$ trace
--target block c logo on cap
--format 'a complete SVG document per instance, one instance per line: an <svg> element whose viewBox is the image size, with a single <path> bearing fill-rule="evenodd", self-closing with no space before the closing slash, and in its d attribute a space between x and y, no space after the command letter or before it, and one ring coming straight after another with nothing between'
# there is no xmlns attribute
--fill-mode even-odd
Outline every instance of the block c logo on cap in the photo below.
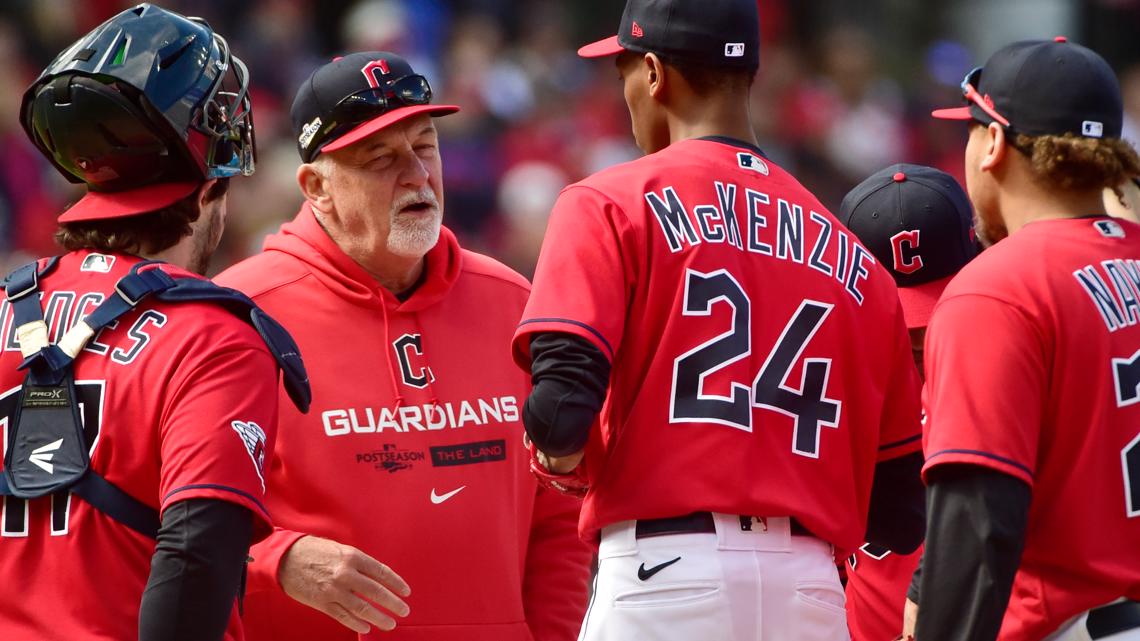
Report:
<svg viewBox="0 0 1140 641"><path fill-rule="evenodd" d="M920 244L920 236L921 230L907 230L894 235L891 239L893 254L894 270L901 274L911 274L922 268L924 263L922 257L917 251Z"/></svg>
<svg viewBox="0 0 1140 641"><path fill-rule="evenodd" d="M1086 137L1102 138L1104 133L1104 127L1103 123L1096 121L1084 121L1082 124L1082 135Z"/></svg>
<svg viewBox="0 0 1140 641"><path fill-rule="evenodd" d="M745 43L725 43L725 57L744 57L745 51Z"/></svg>
<svg viewBox="0 0 1140 641"><path fill-rule="evenodd" d="M383 81L375 74L376 70L379 70L382 76L390 73L389 65L386 60L381 59L367 63L361 70L371 88L379 88Z"/></svg>

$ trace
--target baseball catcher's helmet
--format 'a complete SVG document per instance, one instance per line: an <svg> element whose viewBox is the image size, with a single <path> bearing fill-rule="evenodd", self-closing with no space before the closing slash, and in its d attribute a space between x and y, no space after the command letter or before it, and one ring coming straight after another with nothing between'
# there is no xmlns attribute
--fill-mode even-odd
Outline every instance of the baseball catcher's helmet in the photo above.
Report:
<svg viewBox="0 0 1140 641"><path fill-rule="evenodd" d="M247 69L239 59L231 55L226 41L199 18L188 18L149 4L141 4L111 18L61 53L22 96L21 123L32 141L69 181L86 183L92 192L118 192L171 182L201 182L207 179L251 174L254 169L254 138Z"/></svg>

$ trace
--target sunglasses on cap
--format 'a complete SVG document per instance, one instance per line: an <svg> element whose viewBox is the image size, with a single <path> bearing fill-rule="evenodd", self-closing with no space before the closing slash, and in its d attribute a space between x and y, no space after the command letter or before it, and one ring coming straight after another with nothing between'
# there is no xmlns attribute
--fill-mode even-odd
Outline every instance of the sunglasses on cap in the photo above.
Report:
<svg viewBox="0 0 1140 641"><path fill-rule="evenodd" d="M1007 128L1011 128L1011 122L995 109L992 99L982 95L977 89L984 67L976 67L967 74L960 85L966 102L971 103L979 108L995 121Z"/></svg>
<svg viewBox="0 0 1140 641"><path fill-rule="evenodd" d="M432 97L432 90L426 78L416 73L390 81L383 86L358 91L342 98L328 113L325 126L316 134L315 139L309 146L304 158L304 162L311 162L324 146L342 136L358 126L381 116L397 108L430 104Z"/></svg>

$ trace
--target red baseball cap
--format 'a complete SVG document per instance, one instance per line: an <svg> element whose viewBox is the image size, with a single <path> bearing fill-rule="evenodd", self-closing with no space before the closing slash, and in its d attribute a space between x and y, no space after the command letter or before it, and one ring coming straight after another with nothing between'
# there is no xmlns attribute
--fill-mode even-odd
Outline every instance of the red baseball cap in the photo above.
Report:
<svg viewBox="0 0 1140 641"><path fill-rule="evenodd" d="M149 185L140 188L118 191L91 191L60 215L57 220L62 223L126 217L151 212L168 206L192 194L203 182L173 182Z"/></svg>
<svg viewBox="0 0 1140 641"><path fill-rule="evenodd" d="M426 78L416 73L405 59L390 52L359 52L337 58L314 71L297 92L290 113L299 153L304 162L310 162L323 151L333 151L350 145L397 122L425 113L435 116L450 114L459 110L459 106L431 104L432 92Z"/></svg>

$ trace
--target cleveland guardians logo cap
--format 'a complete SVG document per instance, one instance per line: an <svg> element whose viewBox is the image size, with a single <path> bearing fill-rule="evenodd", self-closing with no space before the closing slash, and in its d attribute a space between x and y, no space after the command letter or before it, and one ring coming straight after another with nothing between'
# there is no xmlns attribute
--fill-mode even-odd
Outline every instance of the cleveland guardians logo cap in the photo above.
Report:
<svg viewBox="0 0 1140 641"><path fill-rule="evenodd" d="M965 192L952 176L936 169L919 165L897 164L876 173L854 188L842 201L838 217L891 273L897 284L908 328L926 327L935 304L951 278L978 253L974 237L972 208Z"/></svg>
<svg viewBox="0 0 1140 641"><path fill-rule="evenodd" d="M997 122L1015 134L1033 136L1071 134L1094 138L1119 138L1122 132L1123 106L1119 83L1110 66L1098 54L1063 37L1050 40L1026 41L1010 44L994 53L984 66L972 70L962 82L962 90L967 106L933 111L935 118L958 120L974 120L986 125Z"/></svg>
<svg viewBox="0 0 1140 641"><path fill-rule="evenodd" d="M757 68L759 64L759 18L757 0L628 0L617 35L582 47L577 51L580 56L588 58L615 55L625 50L643 53L654 52L665 61L724 67Z"/></svg>
<svg viewBox="0 0 1140 641"><path fill-rule="evenodd" d="M348 146L392 124L421 113L437 116L453 113L459 110L457 106L431 104L432 91L426 78L415 73L408 62L395 54L387 52L358 52L338 58L314 71L298 90L290 111L294 134L302 160L310 163L321 151L332 151Z"/></svg>

